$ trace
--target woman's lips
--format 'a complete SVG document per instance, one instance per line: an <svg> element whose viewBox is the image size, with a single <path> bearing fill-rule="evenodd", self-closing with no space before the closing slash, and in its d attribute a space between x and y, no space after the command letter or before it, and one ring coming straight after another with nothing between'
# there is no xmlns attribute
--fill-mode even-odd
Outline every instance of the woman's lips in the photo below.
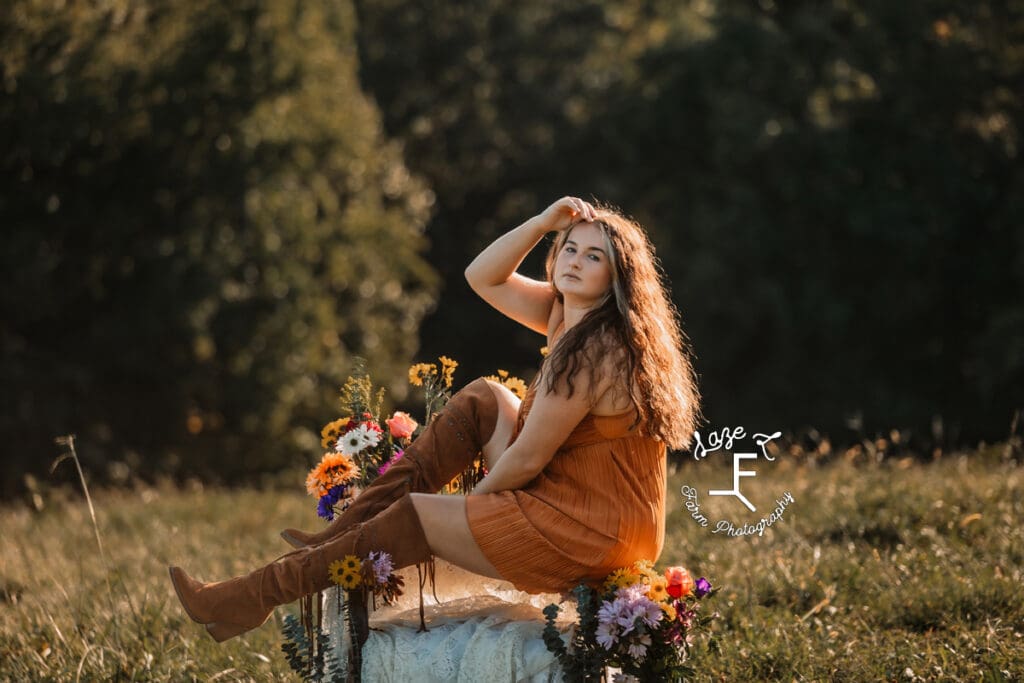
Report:
<svg viewBox="0 0 1024 683"><path fill-rule="evenodd" d="M571 278L577 280L581 280L578 276L568 273L564 274L563 277L567 278Z"/></svg>

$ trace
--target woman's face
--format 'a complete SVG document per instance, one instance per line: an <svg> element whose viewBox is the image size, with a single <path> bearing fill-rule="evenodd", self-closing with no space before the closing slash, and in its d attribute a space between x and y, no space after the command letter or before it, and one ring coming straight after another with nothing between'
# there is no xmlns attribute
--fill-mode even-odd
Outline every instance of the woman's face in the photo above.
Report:
<svg viewBox="0 0 1024 683"><path fill-rule="evenodd" d="M606 241L601 228L595 223L580 223L569 229L569 233L556 258L554 269L554 284L564 297L584 306L593 305L600 301L612 286L612 264L610 256L607 252Z"/></svg>

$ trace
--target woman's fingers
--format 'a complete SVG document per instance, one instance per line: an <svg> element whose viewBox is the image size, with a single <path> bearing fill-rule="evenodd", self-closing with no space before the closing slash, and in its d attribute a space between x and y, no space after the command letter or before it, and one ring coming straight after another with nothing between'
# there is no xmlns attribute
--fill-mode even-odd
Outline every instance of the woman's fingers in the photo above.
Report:
<svg viewBox="0 0 1024 683"><path fill-rule="evenodd" d="M577 197L567 197L570 207L570 213L573 218L584 221L590 221L594 220L596 214L593 206L587 202Z"/></svg>
<svg viewBox="0 0 1024 683"><path fill-rule="evenodd" d="M595 220L596 212L593 206L587 202L577 197L565 196L555 202L545 211L545 215L549 218L551 229L560 231L568 229L578 222L587 222Z"/></svg>

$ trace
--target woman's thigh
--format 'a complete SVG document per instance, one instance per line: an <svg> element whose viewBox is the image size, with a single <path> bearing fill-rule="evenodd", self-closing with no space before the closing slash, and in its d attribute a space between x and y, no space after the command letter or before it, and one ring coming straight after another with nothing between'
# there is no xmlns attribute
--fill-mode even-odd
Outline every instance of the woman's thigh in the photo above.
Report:
<svg viewBox="0 0 1024 683"><path fill-rule="evenodd" d="M488 469L492 469L506 449L513 433L520 405L520 399L508 388L496 382L488 380L487 383L496 398L499 410L497 419L492 437L483 447L483 452L485 463Z"/></svg>
<svg viewBox="0 0 1024 683"><path fill-rule="evenodd" d="M433 494L413 493L411 497L429 546L433 554L451 563L475 573L494 578L502 578L477 545L468 524L465 497Z"/></svg>

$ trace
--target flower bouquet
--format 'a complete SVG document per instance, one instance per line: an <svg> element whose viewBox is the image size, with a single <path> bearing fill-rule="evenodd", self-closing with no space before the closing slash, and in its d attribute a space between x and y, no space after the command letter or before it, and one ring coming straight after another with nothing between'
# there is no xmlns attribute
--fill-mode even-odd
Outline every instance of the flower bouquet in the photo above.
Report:
<svg viewBox="0 0 1024 683"><path fill-rule="evenodd" d="M680 680L693 674L688 662L695 632L711 618L699 615L702 600L715 592L706 578L694 579L684 567L671 567L659 574L648 561L640 561L610 574L598 592L583 584L573 590L577 600L578 621L569 648L563 642L555 623L560 608L553 604L544 609L546 624L543 635L546 646L559 659L566 681L578 682L602 680L605 669L615 667L622 671L615 678L620 681Z"/></svg>
<svg viewBox="0 0 1024 683"><path fill-rule="evenodd" d="M384 388L375 389L362 364L341 388L342 416L324 425L321 431L321 446L325 451L320 461L306 476L306 489L317 501L317 514L328 521L347 507L356 496L403 457L405 449L422 428L409 414L399 411L383 420ZM349 556L329 566L330 578L340 589L334 595L340 605L344 591L344 611L353 644L347 663L333 661L327 651L327 638L320 628L321 616L312 621L313 602L303 609L302 623L286 617L284 650L293 669L307 680L331 679L336 674L358 680L361 652L354 628L355 619L365 622L368 602L390 604L402 593L403 580L393 573L391 557L386 553L373 551L365 558ZM424 387L427 425L448 401L457 362L442 355L438 364L418 363L409 368L409 384ZM446 486L444 491L467 490L486 473L481 458ZM525 382L500 369L493 379L524 397ZM318 599L314 606L319 610L321 603Z"/></svg>
<svg viewBox="0 0 1024 683"><path fill-rule="evenodd" d="M311 470L306 479L306 490L318 500L317 514L328 521L346 507L358 490L367 487L403 456L405 447L414 436L420 425L406 412L396 411L386 420L381 419L384 389L375 391L368 374L360 367L354 376L350 376L341 389L341 402L346 415L327 424L321 429L321 447L326 450L319 464ZM457 362L442 355L440 371L435 364L421 363L410 367L409 382L417 386L426 385L427 420L447 402Z"/></svg>

